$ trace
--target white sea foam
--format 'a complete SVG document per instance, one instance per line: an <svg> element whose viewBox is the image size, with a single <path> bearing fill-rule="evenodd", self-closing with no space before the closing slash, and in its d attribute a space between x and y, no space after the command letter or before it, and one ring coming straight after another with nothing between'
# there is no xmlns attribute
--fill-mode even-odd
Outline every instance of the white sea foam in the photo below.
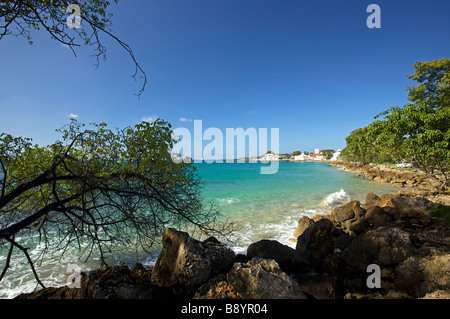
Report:
<svg viewBox="0 0 450 319"><path fill-rule="evenodd" d="M351 200L351 196L347 193L346 193L344 189L341 189L340 191L332 193L327 196L323 202L326 206L330 208L334 208L344 204L349 201Z"/></svg>
<svg viewBox="0 0 450 319"><path fill-rule="evenodd" d="M235 198L221 198L216 200L222 203L232 204L239 203L240 201L239 199Z"/></svg>

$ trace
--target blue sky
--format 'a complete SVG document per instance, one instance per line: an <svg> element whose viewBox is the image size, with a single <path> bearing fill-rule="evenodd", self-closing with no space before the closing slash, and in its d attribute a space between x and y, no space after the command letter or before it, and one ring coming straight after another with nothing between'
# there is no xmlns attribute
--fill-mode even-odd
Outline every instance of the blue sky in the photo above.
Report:
<svg viewBox="0 0 450 319"><path fill-rule="evenodd" d="M34 32L32 36L35 44L31 47L24 38L7 37L0 41L0 131L19 136L31 137L39 144L50 144L60 136L53 131L69 122L68 114L75 114L83 123L106 122L112 127L124 127L136 124L144 118L159 117L171 122L174 127L185 127L193 131L193 120L203 120L203 128L216 127L225 132L225 128L280 128L280 152L345 147L345 138L352 130L369 124L375 115L394 105L406 104L406 87L415 84L406 78L415 62L437 59L450 56L450 2L443 0L420 1L306 0L172 0L122 1L110 7L113 14L113 33L131 46L148 79L146 90L139 100L134 95L140 88L142 82L132 80L134 65L125 51L116 43L105 36L103 41L107 48L107 60L95 68L92 48L77 49L77 57L43 32ZM381 7L381 29L370 29L366 26L367 6L373 2Z"/></svg>

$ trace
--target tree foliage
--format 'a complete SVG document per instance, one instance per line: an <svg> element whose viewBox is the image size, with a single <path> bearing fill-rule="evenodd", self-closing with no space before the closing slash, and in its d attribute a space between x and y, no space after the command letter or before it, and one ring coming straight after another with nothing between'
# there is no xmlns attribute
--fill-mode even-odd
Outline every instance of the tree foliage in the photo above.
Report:
<svg viewBox="0 0 450 319"><path fill-rule="evenodd" d="M27 39L29 44L33 44L32 36L32 32L38 30L43 30L49 34L51 38L70 48L76 57L76 48L85 45L93 46L98 67L101 58L106 59L106 48L102 43L102 34L113 39L124 49L128 52L135 65L135 71L132 77L136 79L138 77L143 80L143 85L137 94L139 96L143 93L147 82L147 78L145 73L138 63L130 46L114 35L111 31L113 14L108 11L110 5L110 1L102 0L72 0L68 1L64 0L0 0L0 40L9 35L21 36ZM67 25L67 19L72 12L67 13L67 9L70 4L75 4L79 6L81 11L81 28L69 28ZM113 1L118 4L118 0Z"/></svg>
<svg viewBox="0 0 450 319"><path fill-rule="evenodd" d="M330 149L325 149L327 150L321 150L320 152L326 160L327 159L331 159L334 153L334 150Z"/></svg>
<svg viewBox="0 0 450 319"><path fill-rule="evenodd" d="M173 145L171 125L159 119L150 124L146 122L121 130L111 131L105 123L95 124L89 129L74 120L58 132L62 133L62 140L45 147L33 146L30 139L15 138L7 134L0 134L0 183L1 187L0 208L0 244L9 244L10 248L6 264L0 277L0 281L8 269L13 248L18 249L26 255L35 274L38 278L33 262L18 238L38 232L47 246L64 251L71 245L88 246L86 259L93 253L104 261L105 254L120 246L140 247L146 252L158 240L166 227L193 227L205 233L215 232L226 236L233 231L231 224L221 222L219 212L213 207L204 207L200 197L201 182L192 164L182 162L177 164L172 161L170 151Z"/></svg>
<svg viewBox="0 0 450 319"><path fill-rule="evenodd" d="M433 108L441 108L450 107L450 59L443 59L426 62L418 62L414 63L415 73L408 75L408 79L412 79L420 83L416 86L408 87L408 99L414 103L419 103L424 100L428 99L428 105Z"/></svg>
<svg viewBox="0 0 450 319"><path fill-rule="evenodd" d="M441 182L441 188L447 188L450 184L449 176L450 160L450 106L449 102L450 90L450 59L443 59L427 62L418 62L414 64L415 72L407 77L418 81L420 85L408 87L408 97L411 102L401 107L395 106L376 116L374 121L366 127L355 130L346 138L347 145L342 154L346 160L380 163L400 161L404 160L413 162L421 168L430 176Z"/></svg>

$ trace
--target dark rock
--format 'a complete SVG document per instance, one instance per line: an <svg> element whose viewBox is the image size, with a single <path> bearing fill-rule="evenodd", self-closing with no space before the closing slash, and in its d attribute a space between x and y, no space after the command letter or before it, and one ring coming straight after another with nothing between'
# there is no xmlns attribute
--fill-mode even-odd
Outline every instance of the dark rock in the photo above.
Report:
<svg viewBox="0 0 450 319"><path fill-rule="evenodd" d="M375 194L374 193L371 193L367 194L365 201L366 204L370 206L377 206L381 205L381 198Z"/></svg>
<svg viewBox="0 0 450 319"><path fill-rule="evenodd" d="M247 250L247 256L251 259L255 257L265 258L270 259L274 259L278 263L282 270L288 273L299 272L305 272L309 270L310 266L308 262L295 250L274 240L262 240L257 242L250 245Z"/></svg>
<svg viewBox="0 0 450 319"><path fill-rule="evenodd" d="M369 264L376 264L380 266L387 266L396 264L408 258L411 253L411 243L409 234L399 228L384 226L369 231L353 239L351 244L344 252L343 257L346 263L358 270L365 270Z"/></svg>
<svg viewBox="0 0 450 319"><path fill-rule="evenodd" d="M337 248L343 251L348 247L350 246L352 239L352 237L346 234L343 234L335 238L335 248Z"/></svg>
<svg viewBox="0 0 450 319"><path fill-rule="evenodd" d="M314 273L308 273L306 274L295 274L294 276L299 285L301 290L307 295L315 299L343 299L343 291L339 288L337 283L332 277L325 273L320 274Z"/></svg>
<svg viewBox="0 0 450 319"><path fill-rule="evenodd" d="M334 224L346 233L353 236L361 233L366 230L367 224L364 219L366 211L361 206L360 201L351 201L346 204L341 206L334 209L330 215L330 219L336 223Z"/></svg>
<svg viewBox="0 0 450 319"><path fill-rule="evenodd" d="M424 281L421 284L422 291L427 293L432 292L436 290L443 290L450 291L450 253L447 247L447 251L443 252L439 252L435 250L428 256L422 260ZM448 238L447 241L448 244Z"/></svg>
<svg viewBox="0 0 450 319"><path fill-rule="evenodd" d="M383 206L388 211L396 218L418 218L422 217L424 212L434 204L427 199L422 197L395 196L388 197L387 195L383 201Z"/></svg>
<svg viewBox="0 0 450 319"><path fill-rule="evenodd" d="M203 241L203 243L208 244L214 244L221 245L220 241L216 238L213 236L210 237Z"/></svg>
<svg viewBox="0 0 450 319"><path fill-rule="evenodd" d="M334 252L335 247L333 235L334 227L332 222L327 219L321 219L308 228L302 235L298 237L296 248L296 251L307 260L315 267L320 267L323 261L326 257Z"/></svg>
<svg viewBox="0 0 450 319"><path fill-rule="evenodd" d="M191 238L187 233L178 231L174 229L167 229L163 235L163 248L153 270L152 281L157 285L163 287L173 287L175 291L181 295L194 293L197 288L206 282L209 278L226 272L231 268L235 256L232 250L215 241L203 243Z"/></svg>
<svg viewBox="0 0 450 319"><path fill-rule="evenodd" d="M337 223L341 223L351 219L355 218L357 212L355 211L360 209L360 202L358 201L351 201L347 203L334 209L331 214L331 219L335 221Z"/></svg>
<svg viewBox="0 0 450 319"><path fill-rule="evenodd" d="M130 270L127 266L105 267L100 268L91 272L87 275L81 278L81 288L70 288L66 286L57 288L53 287L46 288L32 293L19 295L16 299L141 299L169 297L170 293L153 285L150 279L152 271L139 264Z"/></svg>
<svg viewBox="0 0 450 319"><path fill-rule="evenodd" d="M420 283L424 280L423 269L423 265L421 265L421 259L416 257L410 257L398 265L395 269L395 285L397 290L408 293L408 294L416 297L421 295L420 288Z"/></svg>
<svg viewBox="0 0 450 319"><path fill-rule="evenodd" d="M230 271L227 275L227 280L239 294L241 296L246 299L308 299L301 290L297 282L291 277L282 271L277 263L271 259L263 259L256 257L245 264L243 263L235 263Z"/></svg>
<svg viewBox="0 0 450 319"><path fill-rule="evenodd" d="M371 206L367 211L365 215L365 220L368 226L375 227L375 228L381 226L385 225L391 221L393 217L392 215L387 212L382 208L378 206Z"/></svg>
<svg viewBox="0 0 450 319"><path fill-rule="evenodd" d="M234 259L234 262L241 262L245 263L249 261L249 259L247 255L243 254L237 254Z"/></svg>

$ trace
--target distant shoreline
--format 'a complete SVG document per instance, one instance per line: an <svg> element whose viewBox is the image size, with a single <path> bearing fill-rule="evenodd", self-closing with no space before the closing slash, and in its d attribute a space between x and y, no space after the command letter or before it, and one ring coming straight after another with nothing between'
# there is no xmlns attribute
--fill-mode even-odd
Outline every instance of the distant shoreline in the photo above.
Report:
<svg viewBox="0 0 450 319"><path fill-rule="evenodd" d="M201 163L209 161L211 161L214 163L230 163L230 161L233 161L233 163L256 163L260 162L264 163L271 162L333 162L335 161L327 160L304 160L282 159L273 160L261 159L252 159L247 158L243 159L224 159L220 160L221 162L217 162L220 161L216 159L207 160L203 159L202 160L198 159L193 159L192 162L195 163Z"/></svg>
<svg viewBox="0 0 450 319"><path fill-rule="evenodd" d="M447 192L439 191L436 186L436 183L426 176L424 172L417 168L412 168L404 169L387 166L389 165L375 164L373 163L365 164L358 162L335 161L330 165L338 167L341 167L350 171L355 172L357 176L370 180L383 183L390 183L394 186L399 187L398 195L413 196L411 197L419 196L424 197L437 204L450 205L450 194ZM410 189L400 189L407 186Z"/></svg>

